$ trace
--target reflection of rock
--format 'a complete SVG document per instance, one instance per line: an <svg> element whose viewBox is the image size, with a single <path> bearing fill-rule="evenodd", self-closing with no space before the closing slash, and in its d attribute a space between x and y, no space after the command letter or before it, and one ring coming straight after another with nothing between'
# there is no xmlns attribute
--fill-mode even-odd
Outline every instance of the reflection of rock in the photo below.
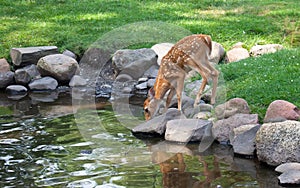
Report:
<svg viewBox="0 0 300 188"><path fill-rule="evenodd" d="M52 92L33 92L29 94L30 98L31 98L33 103L40 102L53 102L58 99L58 92L54 91Z"/></svg>

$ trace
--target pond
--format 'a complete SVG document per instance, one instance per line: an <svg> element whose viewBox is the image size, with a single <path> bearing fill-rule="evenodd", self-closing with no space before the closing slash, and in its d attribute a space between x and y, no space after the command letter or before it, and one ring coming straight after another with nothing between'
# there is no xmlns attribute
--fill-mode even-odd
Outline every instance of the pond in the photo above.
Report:
<svg viewBox="0 0 300 188"><path fill-rule="evenodd" d="M277 176L274 169L259 163L256 159L246 159L234 155L231 147L215 143L204 152L199 152L199 143L181 144L167 142L160 138L148 138L140 139L131 134L130 127L143 121L142 114L141 99L133 99L127 107L132 111L132 117L121 113L122 106L115 105L115 101L95 101L94 106L87 103L88 99L73 101L69 91L46 94L32 93L19 100L10 99L4 94L0 93L0 187L126 187L178 187L182 188L199 187L281 187L278 183Z"/></svg>

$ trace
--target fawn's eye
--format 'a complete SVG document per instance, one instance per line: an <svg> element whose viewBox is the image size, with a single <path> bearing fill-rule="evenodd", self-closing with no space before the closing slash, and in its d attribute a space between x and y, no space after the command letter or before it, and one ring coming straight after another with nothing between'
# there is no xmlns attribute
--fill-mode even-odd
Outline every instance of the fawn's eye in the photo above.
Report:
<svg viewBox="0 0 300 188"><path fill-rule="evenodd" d="M145 108L144 111L145 113L149 113L149 112L148 108Z"/></svg>

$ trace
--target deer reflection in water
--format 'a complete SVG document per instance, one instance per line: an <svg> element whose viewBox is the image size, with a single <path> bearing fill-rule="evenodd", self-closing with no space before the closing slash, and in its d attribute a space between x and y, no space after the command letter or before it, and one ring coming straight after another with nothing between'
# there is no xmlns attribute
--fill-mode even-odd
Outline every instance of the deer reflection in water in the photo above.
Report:
<svg viewBox="0 0 300 188"><path fill-rule="evenodd" d="M211 187L211 183L219 177L221 177L221 171L220 171L218 159L214 155L213 158L212 165L209 164L209 162L205 161L202 156L198 156L199 161L203 166L203 170L199 169L199 172L186 172L186 164L184 160L184 156L182 153L172 154L164 152L159 151L154 153L153 158L154 162L163 161L159 163L161 174L162 172L163 184L163 188L206 188ZM204 176L199 180L194 177Z"/></svg>

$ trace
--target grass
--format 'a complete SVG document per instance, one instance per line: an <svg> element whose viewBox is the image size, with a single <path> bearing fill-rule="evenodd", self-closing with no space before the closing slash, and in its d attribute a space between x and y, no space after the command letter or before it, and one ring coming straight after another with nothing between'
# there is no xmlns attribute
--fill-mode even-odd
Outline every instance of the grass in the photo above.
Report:
<svg viewBox="0 0 300 188"><path fill-rule="evenodd" d="M10 61L9 52L12 47L19 47L49 45L57 45L61 51L68 49L74 52L80 56L91 45L107 33L125 25L144 21L158 21L163 25L171 24L182 28L194 33L202 33L211 35L214 41L221 43L228 51L233 44L241 41L248 50L255 44L278 43L284 45L288 50L258 58L253 58L221 67L228 89L228 98L237 97L245 98L249 102L253 112L258 112L261 118L267 106L273 99L285 99L300 106L299 97L299 79L295 74L299 73L299 49L293 49L300 46L299 24L300 10L300 0L204 0L200 1L194 0L184 1L167 0L163 1L121 0L42 0L8 0L0 2L0 58L4 57ZM163 34L174 36L177 32L170 29Z"/></svg>
<svg viewBox="0 0 300 188"><path fill-rule="evenodd" d="M96 0L92 1L86 0L79 1L75 0L9 0L5 1L0 1L0 58L4 57L9 59L9 52L12 47L19 47L43 45L57 45L61 50L68 49L73 51L81 55L91 44L97 40L104 34L116 28L126 24L144 21L162 21L182 27L194 33L203 33L210 34L214 40L220 43L228 50L235 42L243 41L248 48L257 43L261 44L268 43L279 43L290 48L291 47L299 46L299 31L300 3L296 0L289 0L285 1L277 0L256 1L244 0L226 0L180 1L168 0L164 1L112 0Z"/></svg>
<svg viewBox="0 0 300 188"><path fill-rule="evenodd" d="M299 75L300 71L300 62L299 60L300 48L289 50L283 50L273 54L269 54L254 58L250 58L234 63L221 65L220 68L224 76L227 98L232 98L236 97L243 98L248 102L252 113L259 113L259 119L263 120L268 105L275 100L286 100L300 107L300 79Z"/></svg>

